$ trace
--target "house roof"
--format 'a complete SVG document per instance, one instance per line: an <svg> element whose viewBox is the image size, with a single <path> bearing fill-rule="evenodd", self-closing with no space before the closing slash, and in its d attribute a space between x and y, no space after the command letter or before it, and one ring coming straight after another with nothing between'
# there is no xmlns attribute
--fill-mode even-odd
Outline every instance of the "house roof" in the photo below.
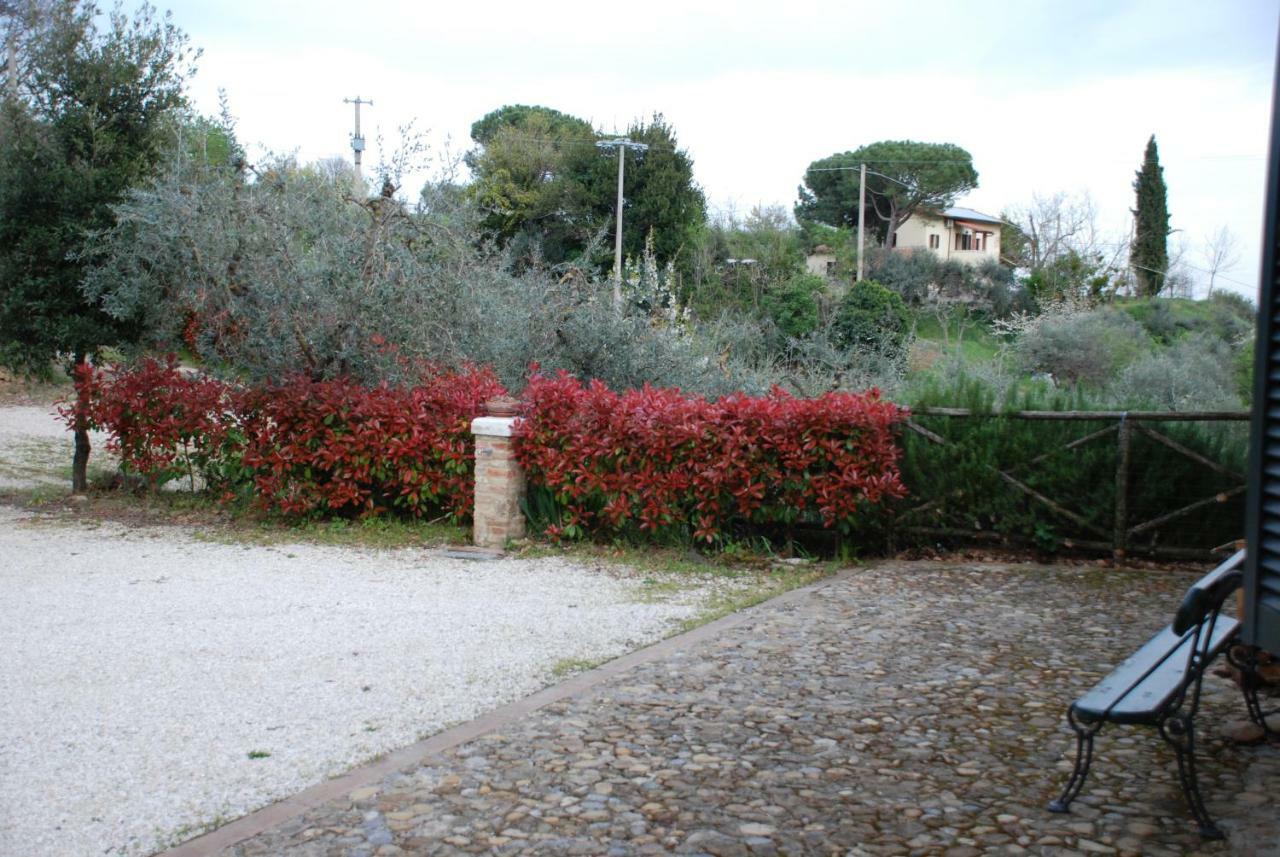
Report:
<svg viewBox="0 0 1280 857"><path fill-rule="evenodd" d="M946 209L942 212L942 216L954 219L971 221L986 222L997 224L1004 223L1000 218L985 214L972 209L960 207L951 207Z"/></svg>

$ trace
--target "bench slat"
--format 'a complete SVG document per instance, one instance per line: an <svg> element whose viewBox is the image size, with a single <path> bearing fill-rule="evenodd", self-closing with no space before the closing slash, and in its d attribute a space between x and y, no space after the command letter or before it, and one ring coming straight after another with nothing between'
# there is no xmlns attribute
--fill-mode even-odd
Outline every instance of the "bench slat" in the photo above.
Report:
<svg viewBox="0 0 1280 857"><path fill-rule="evenodd" d="M1090 722L1101 718L1118 723L1153 723L1158 719L1156 715L1168 705L1184 680L1193 634L1189 633L1181 638L1168 626L1122 663L1077 701L1073 707L1079 720ZM1210 658L1221 652L1229 643L1241 624L1237 619L1219 614L1207 652ZM1153 670L1149 676L1141 678L1149 670Z"/></svg>

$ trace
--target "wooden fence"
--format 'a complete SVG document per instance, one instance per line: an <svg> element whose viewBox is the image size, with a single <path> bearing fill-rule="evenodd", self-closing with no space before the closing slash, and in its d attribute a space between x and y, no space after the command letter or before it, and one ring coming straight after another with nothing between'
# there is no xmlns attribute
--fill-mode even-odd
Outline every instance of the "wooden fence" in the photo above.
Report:
<svg viewBox="0 0 1280 857"><path fill-rule="evenodd" d="M1163 423L1218 422L1248 422L1251 413L1244 411L1158 412L1084 411L1021 411L987 414L956 408L933 407L916 409L904 426L930 443L946 446L952 442L916 421L919 417L1108 423L1103 427L1048 450L1013 468L996 462L983 466L1009 489L1050 510L1058 518L1071 523L1082 536L1063 539L1064 547L1110 552L1118 557L1135 553L1172 558L1203 559L1236 548L1236 536L1221 544L1206 544L1194 547L1167 547L1150 540L1159 529L1216 504L1223 504L1246 492L1247 476L1190 448L1151 425ZM1014 474L1020 468L1034 467L1057 454L1115 438L1114 507L1109 528L1071 508L1060 498L1056 499L1030 485L1026 477ZM1198 497L1145 520L1135 520L1132 504L1132 450L1135 436L1142 436L1221 476L1230 485L1207 496ZM1025 540L978 529L903 525L894 528L909 535L994 541ZM900 522L943 502L935 498L924 504L906 508L897 517ZM1244 519L1240 519L1239 532L1242 538Z"/></svg>

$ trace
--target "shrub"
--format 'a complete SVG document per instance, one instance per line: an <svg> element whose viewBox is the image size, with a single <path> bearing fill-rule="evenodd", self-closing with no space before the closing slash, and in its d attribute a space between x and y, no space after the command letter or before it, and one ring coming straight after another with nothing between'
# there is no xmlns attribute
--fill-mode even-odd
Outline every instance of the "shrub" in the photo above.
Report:
<svg viewBox="0 0 1280 857"><path fill-rule="evenodd" d="M245 391L239 400L245 432L244 466L250 471L262 507L289 515L327 514L364 515L396 511L416 518L439 511L456 521L471 516L474 446L470 431L470 419L483 413L483 401L505 392L488 370L469 369L461 373L439 372L411 388L383 386L367 388L346 379L316 382L299 376L283 383L255 387Z"/></svg>
<svg viewBox="0 0 1280 857"><path fill-rule="evenodd" d="M1227 342L1235 342L1250 335L1255 325L1252 304L1242 297L1233 293L1219 292L1206 301L1179 299L1156 298L1126 302L1121 308L1140 323L1154 339L1163 344L1171 344L1186 336L1211 336Z"/></svg>
<svg viewBox="0 0 1280 857"><path fill-rule="evenodd" d="M810 274L802 274L794 277L777 287L766 291L762 298L762 309L785 336L793 338L804 337L817 329L819 321L819 308L816 296L825 291L825 281L820 277Z"/></svg>
<svg viewBox="0 0 1280 857"><path fill-rule="evenodd" d="M141 326L161 348L188 348L205 364L257 382L302 373L315 380L346 377L371 386L384 381L412 385L418 361L454 366L470 363L488 366L513 389L522 382L532 361L600 379L618 388L656 382L715 395L742 388L764 393L777 379L769 365L749 365L737 357L741 342L718 340L716 324L677 323L665 293L659 301L651 284L672 290L672 272L646 268L623 308L614 306L611 283L577 267L543 268L524 255L518 265L476 238L477 211L453 185L430 183L416 205L405 206L393 199L352 197L352 175L329 165L300 165L289 158L271 157L258 165L254 181L230 164L212 166L180 150L155 181L135 191L116 211L117 225L90 240L93 267L84 283L85 295L115 318Z"/></svg>
<svg viewBox="0 0 1280 857"><path fill-rule="evenodd" d="M1110 405L1139 409L1181 411L1208 410L1238 410L1244 407L1239 391L1239 376L1238 355L1243 351L1209 335L1182 338L1169 347L1143 355L1125 368L1117 379L1106 387L1104 395Z"/></svg>
<svg viewBox="0 0 1280 857"><path fill-rule="evenodd" d="M1236 292L1220 290L1211 295L1207 301L1252 326L1255 322L1257 307L1252 300Z"/></svg>
<svg viewBox="0 0 1280 857"><path fill-rule="evenodd" d="M832 393L805 401L777 391L759 399L735 395L713 402L672 389L643 388L618 394L598 382L582 383L563 371L551 377L535 375L526 391L525 414L517 432L516 453L533 487L551 494L561 518L546 529L550 536L576 538L592 533L676 534L707 542L717 542L736 522L789 525L802 520L847 530L859 515L887 498L902 496L893 429L903 412L873 391L865 394Z"/></svg>
<svg viewBox="0 0 1280 857"><path fill-rule="evenodd" d="M1109 541L1115 525L1117 442L1114 431L1068 450L1064 445L1116 425L1116 420L1024 420L1002 415L1015 410L1110 410L1083 390L1054 390L1046 386L996 389L983 378L956 376L918 391L912 402L912 421L948 442L940 445L914 431L903 432L902 476L911 500L895 506L894 538L899 546L936 543L937 536L916 527L995 534L1017 540L1034 540L1043 548L1055 548L1065 541ZM1136 549L1153 546L1207 549L1239 538L1244 496L1230 493L1240 482L1185 457L1137 430L1132 433L1127 508L1130 527L1218 494L1220 500L1132 538ZM1149 426L1186 447L1239 473L1245 472L1247 422L1185 423L1164 422ZM1086 527L1011 486L998 471L1007 473L1086 520ZM967 408L976 415L964 418L926 415L921 411L931 406Z"/></svg>
<svg viewBox="0 0 1280 857"><path fill-rule="evenodd" d="M912 306L920 306L926 303L939 282L939 261L931 252L903 252L882 250L868 253L868 270L869 278L891 290Z"/></svg>
<svg viewBox="0 0 1280 857"><path fill-rule="evenodd" d="M916 307L940 303L959 303L995 317L1002 317L1014 311L1027 311L1033 303L1032 293L1015 282L1014 270L990 259L977 266L940 258L927 251L881 251L869 254L869 277L899 295L909 306Z"/></svg>
<svg viewBox="0 0 1280 857"><path fill-rule="evenodd" d="M122 471L143 477L153 487L186 475L195 486L197 473L210 485L219 485L226 481L225 464L239 438L233 414L233 390L219 380L181 373L173 356L164 360L146 359L129 371L111 372L85 366L79 385L90 427L108 433L107 449L120 457ZM58 411L70 427L73 423L76 405L65 404Z"/></svg>
<svg viewBox="0 0 1280 857"><path fill-rule="evenodd" d="M1151 341L1141 326L1125 313L1106 308L1084 312L1077 312L1056 316L1045 316L1022 333L1014 346L1024 368L1030 371L1048 373L1058 381L1074 387L1080 383L1098 385L1112 378L1125 366L1151 348Z"/></svg>
<svg viewBox="0 0 1280 857"><path fill-rule="evenodd" d="M851 350L880 351L896 355L904 353L910 322L910 316L900 296L874 281L865 280L855 284L841 299L834 323L834 332L838 343Z"/></svg>
<svg viewBox="0 0 1280 857"><path fill-rule="evenodd" d="M468 367L461 371L427 370L413 387L364 387L347 378L321 382L298 376L283 382L239 387L210 378L184 375L171 356L166 361L144 360L132 369L109 373L94 369L83 386L91 426L108 432L108 448L120 455L123 470L144 476L153 487L177 477L199 473L227 499L252 487L262 508L290 516L319 514L366 515L393 511L414 517L442 513L456 520L471 515L474 450L469 421L483 412L483 401L505 392L491 371ZM75 405L60 409L70 424Z"/></svg>

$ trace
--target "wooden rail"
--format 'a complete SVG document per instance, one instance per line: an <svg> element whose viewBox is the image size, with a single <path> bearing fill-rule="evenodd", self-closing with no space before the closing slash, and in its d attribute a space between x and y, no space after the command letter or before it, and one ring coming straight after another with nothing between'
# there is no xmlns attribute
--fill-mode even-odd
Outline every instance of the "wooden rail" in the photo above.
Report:
<svg viewBox="0 0 1280 857"><path fill-rule="evenodd" d="M932 416L971 417L993 417L1031 420L1092 421L1113 419L1138 422L1149 421L1197 422L1204 421L1247 421L1252 414L1248 411L1053 411L1030 410L990 413L972 411L968 409L939 407L912 408L912 414Z"/></svg>
<svg viewBox="0 0 1280 857"><path fill-rule="evenodd" d="M1247 422L1252 415L1247 411L1148 412L1144 411L1044 411L1030 410L994 413L975 412L960 408L929 407L912 410L911 416L1058 421L1111 421L1115 423L1041 454L1025 463L1026 467L1033 466L1060 452L1076 449L1114 434L1116 438L1115 500L1113 522L1109 533L1080 514L1034 488L1012 473L1019 467L983 466L1012 488L1100 539L1063 540L1070 546L1108 550L1118 558L1129 553L1135 538L1216 503L1223 503L1245 491L1247 483L1245 476L1189 448L1143 422ZM1132 443L1135 432L1236 483L1232 487L1142 522L1132 523L1130 511ZM987 531L905 526L904 531L924 535L966 536L978 540L989 540L1001 537ZM1236 543L1202 550L1151 546L1140 549L1146 553L1180 558L1205 557ZM945 438L909 418L904 425L932 444L951 445ZM939 504L934 499L903 514L919 513Z"/></svg>

